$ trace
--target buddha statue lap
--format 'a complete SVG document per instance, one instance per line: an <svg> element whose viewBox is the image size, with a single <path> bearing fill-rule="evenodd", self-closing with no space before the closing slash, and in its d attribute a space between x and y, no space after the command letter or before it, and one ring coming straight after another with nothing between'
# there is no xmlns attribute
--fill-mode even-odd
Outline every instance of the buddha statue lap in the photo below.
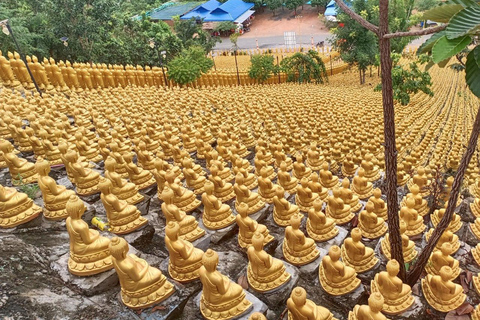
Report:
<svg viewBox="0 0 480 320"><path fill-rule="evenodd" d="M378 261L372 248L366 246L361 242L362 238L362 231L358 228L354 228L351 232L351 237L345 239L341 248L341 255L343 263L347 266L354 268L357 273L365 272L371 269L376 265Z"/></svg>
<svg viewBox="0 0 480 320"><path fill-rule="evenodd" d="M425 298L430 306L441 312L448 312L456 309L462 305L466 299L466 295L464 294L462 286L453 282L452 283L453 275L453 270L448 266L443 266L440 270L439 275L428 275L421 280L422 290Z"/></svg>
<svg viewBox="0 0 480 320"><path fill-rule="evenodd" d="M297 187L297 191L295 195L295 202L302 212L306 212L313 206L313 202L318 198L318 194L312 192L308 185L308 179L304 178L300 180L301 184Z"/></svg>
<svg viewBox="0 0 480 320"><path fill-rule="evenodd" d="M109 248L110 239L104 236L100 236L98 230L90 229L88 225L82 218L86 208L83 202L74 194L69 196L65 210L68 216L66 220L66 226L70 239L70 254L68 262L68 269L70 273L79 276L88 276L100 273L114 268Z"/></svg>
<svg viewBox="0 0 480 320"><path fill-rule="evenodd" d="M235 184L233 188L234 190L234 194L236 198L235 203L235 207L238 212L240 204L245 203L248 205L248 215L254 214L265 207L265 203L258 194L251 191L244 185L244 179L240 173L236 175Z"/></svg>
<svg viewBox="0 0 480 320"><path fill-rule="evenodd" d="M415 200L412 198L408 198L406 202L406 207L402 207L399 214L401 219L406 222L407 228L405 234L408 236L415 236L423 233L426 227L423 221L423 219L414 208L415 204Z"/></svg>
<svg viewBox="0 0 480 320"><path fill-rule="evenodd" d="M301 266L312 262L319 257L320 253L313 239L305 237L304 233L299 229L303 215L299 213L296 213L290 219L290 225L285 228L285 236L283 242L282 249L284 258L290 263L297 266Z"/></svg>
<svg viewBox="0 0 480 320"><path fill-rule="evenodd" d="M387 231L387 226L382 218L379 218L374 212L374 204L370 201L366 203L365 210L360 212L358 222L358 226L362 232L362 235L366 238L371 239L375 239L380 237L384 235Z"/></svg>
<svg viewBox="0 0 480 320"><path fill-rule="evenodd" d="M273 203L273 199L275 195L275 191L278 186L272 183L272 182L268 177L267 173L267 169L265 167L261 169L261 175L258 179L258 192L263 201L269 204Z"/></svg>
<svg viewBox="0 0 480 320"><path fill-rule="evenodd" d="M327 293L336 296L348 294L356 289L360 286L361 282L357 277L357 274L354 268L348 266L339 260L341 255L341 250L338 246L334 245L329 248L328 255L324 256L319 267L319 280L322 287Z"/></svg>
<svg viewBox="0 0 480 320"><path fill-rule="evenodd" d="M322 163L322 168L319 172L320 178L320 182L322 186L328 189L331 189L335 187L340 186L340 183L338 177L333 175L329 170L329 166L327 162Z"/></svg>
<svg viewBox="0 0 480 320"><path fill-rule="evenodd" d="M226 204L223 204L214 194L214 186L211 181L207 181L204 186L205 191L202 196L202 201L204 208L202 216L202 220L204 225L209 229L216 230L224 228L229 226L235 222L235 217L232 213L231 207Z"/></svg>
<svg viewBox="0 0 480 320"><path fill-rule="evenodd" d="M405 233L407 227L405 222L402 220L400 220L400 229L402 245L404 260L406 264L414 260L418 253L415 248L415 243L409 239L409 238ZM388 232L381 241L381 248L383 253L387 259L391 259L390 246L389 234Z"/></svg>
<svg viewBox="0 0 480 320"><path fill-rule="evenodd" d="M442 244L440 250L436 250L430 255L429 262L426 264L425 269L428 274L435 275L440 275L440 269L444 266L449 266L452 270L452 280L456 279L462 270L459 266L459 261L450 256L453 250L451 244L447 242Z"/></svg>
<svg viewBox="0 0 480 320"><path fill-rule="evenodd" d="M315 172L313 173L312 173L310 177L310 181L308 183L309 188L313 191L311 192L318 194L319 198L323 201L325 201L328 197L328 189L323 187L319 180L319 175Z"/></svg>
<svg viewBox="0 0 480 320"><path fill-rule="evenodd" d="M290 296L287 301L288 316L288 320L306 320L304 319L313 320L336 320L333 315L328 309L321 306L316 305L312 300L307 299L307 294L304 288L300 287L295 287L292 291Z"/></svg>
<svg viewBox="0 0 480 320"><path fill-rule="evenodd" d="M201 205L201 201L197 199L195 193L187 189L180 185L176 179L175 173L171 170L166 172L165 178L166 180L164 185L171 189L174 193L174 204L182 211L187 213L193 211Z"/></svg>
<svg viewBox="0 0 480 320"><path fill-rule="evenodd" d="M276 224L280 226L284 227L288 226L291 216L299 212L298 206L292 204L284 198L285 192L283 188L279 186L277 186L273 200L274 207L273 212L273 218Z"/></svg>
<svg viewBox="0 0 480 320"><path fill-rule="evenodd" d="M298 182L297 178L291 176L288 170L286 162L282 162L278 171L278 184L282 187L284 188L285 192L289 193L290 194L295 194L297 189L298 183ZM479 208L480 210L480 205Z"/></svg>
<svg viewBox="0 0 480 320"><path fill-rule="evenodd" d="M352 189L353 193L355 193L361 200L365 200L372 196L373 192L373 186L371 182L365 177L365 172L363 168L359 168L357 175L353 178Z"/></svg>
<svg viewBox="0 0 480 320"><path fill-rule="evenodd" d="M127 172L129 177L129 180L136 185L139 190L147 189L152 186L156 183L155 179L152 174L152 173L147 170L145 170L138 166L133 162L133 155L131 152L123 153L123 157L125 161L126 165Z"/></svg>
<svg viewBox="0 0 480 320"><path fill-rule="evenodd" d="M350 206L345 204L340 196L341 192L339 188L333 188L333 195L328 197L327 207L326 208L326 212L327 216L333 218L337 225L341 225L345 224L349 222L353 219L355 215L351 211Z"/></svg>
<svg viewBox="0 0 480 320"><path fill-rule="evenodd" d="M150 266L147 261L140 258L133 254L128 254L129 249L128 244L123 238L114 237L111 240L109 247L111 253L114 266L120 281L122 302L128 307L132 309L143 309L166 300L169 297L175 292L175 288L158 269Z"/></svg>
<svg viewBox="0 0 480 320"><path fill-rule="evenodd" d="M29 198L27 194L19 192L14 188L6 187L0 184L0 228L12 228L25 223L34 219L42 213L42 208L33 203L33 200Z"/></svg>
<svg viewBox="0 0 480 320"><path fill-rule="evenodd" d="M384 297L378 292L376 292L371 294L368 300L368 305L355 305L354 310L349 312L348 320L388 320L381 312L383 310L384 302Z"/></svg>
<svg viewBox="0 0 480 320"><path fill-rule="evenodd" d="M144 200L144 196L138 193L138 188L135 184L131 182L127 182L116 170L117 164L116 160L112 157L108 157L104 164L105 171L104 174L107 179L111 181L112 185L112 193L120 199L118 200L123 200L132 205L136 204Z"/></svg>
<svg viewBox="0 0 480 320"><path fill-rule="evenodd" d="M310 237L316 241L321 242L329 240L337 236L339 232L338 228L336 227L335 220L326 216L326 214L322 212L323 202L321 199L317 198L313 203L313 207L308 210L308 216L306 226L307 233Z"/></svg>

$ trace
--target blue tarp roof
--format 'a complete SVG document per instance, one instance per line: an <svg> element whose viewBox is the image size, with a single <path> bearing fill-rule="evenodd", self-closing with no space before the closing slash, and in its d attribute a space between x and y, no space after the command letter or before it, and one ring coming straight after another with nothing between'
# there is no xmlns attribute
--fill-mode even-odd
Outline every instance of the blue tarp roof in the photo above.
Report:
<svg viewBox="0 0 480 320"><path fill-rule="evenodd" d="M183 19L187 20L193 17L198 18L205 19L210 12L215 9L222 5L219 1L215 0L209 0L209 1L195 8L191 11L182 16L181 19Z"/></svg>
<svg viewBox="0 0 480 320"><path fill-rule="evenodd" d="M336 16L338 12L337 13L337 8L334 0L331 0L327 5L324 15L327 16ZM349 7L352 7L350 6L352 5L347 2L344 3Z"/></svg>

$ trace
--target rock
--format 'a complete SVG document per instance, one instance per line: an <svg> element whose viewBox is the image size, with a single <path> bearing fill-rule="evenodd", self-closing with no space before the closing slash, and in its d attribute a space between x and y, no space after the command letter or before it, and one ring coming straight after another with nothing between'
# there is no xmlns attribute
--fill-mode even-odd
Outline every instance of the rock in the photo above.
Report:
<svg viewBox="0 0 480 320"><path fill-rule="evenodd" d="M91 204L92 204L99 201L100 199L100 193L95 193L97 194L94 194L86 196L79 196L83 201L88 203Z"/></svg>
<svg viewBox="0 0 480 320"><path fill-rule="evenodd" d="M137 208L141 213L141 215L146 215L149 213L149 209L151 197L147 195L144 195L144 200L143 200L135 205Z"/></svg>
<svg viewBox="0 0 480 320"><path fill-rule="evenodd" d="M334 238L327 241L319 242L317 242L317 246L328 251L331 246L336 245L340 247L342 246L344 240L347 236L348 234L348 230L340 226L337 226L337 227L339 231L338 235Z"/></svg>
<svg viewBox="0 0 480 320"><path fill-rule="evenodd" d="M157 188L157 184L154 184L154 185L145 189L140 190L141 193L145 195L147 195L152 198L154 197L157 198L158 189Z"/></svg>
<svg viewBox="0 0 480 320"><path fill-rule="evenodd" d="M238 227L236 223L235 222L229 226L226 227L221 229L216 230L212 230L205 227L203 223L203 221L200 216L197 220L199 224L199 227L205 230L206 234L210 235L211 239L211 242L217 244L225 239L233 237L238 233Z"/></svg>
<svg viewBox="0 0 480 320"><path fill-rule="evenodd" d="M91 225L91 221L96 214L96 210L94 206L90 204L86 203L85 202L86 210L82 216L82 220L86 221L89 225Z"/></svg>
<svg viewBox="0 0 480 320"><path fill-rule="evenodd" d="M407 310L401 314L394 316L395 319L404 320L428 319L444 319L444 312L443 317L437 318L434 315L427 312L427 309L434 310L431 308L429 308L428 304L424 298L419 296L413 295L415 299L415 303ZM434 312L438 313L437 311Z"/></svg>
<svg viewBox="0 0 480 320"><path fill-rule="evenodd" d="M340 296L335 296L331 295L325 291L321 288L324 293L326 300L330 300L332 303L340 305L348 310L353 310L354 306L362 303L362 299L366 298L367 294L365 287L361 284L358 288L351 292ZM318 285L321 286L317 278Z"/></svg>
<svg viewBox="0 0 480 320"><path fill-rule="evenodd" d="M70 190L74 190L75 188L74 186L68 178L69 177L65 176L57 180L57 184L65 186L66 188Z"/></svg>
<svg viewBox="0 0 480 320"><path fill-rule="evenodd" d="M95 214L101 216L105 217L106 220L106 211L104 206L101 200L99 198L97 201L93 202L86 202L85 200L83 201L90 205L91 205L95 211ZM81 199L83 200L83 198Z"/></svg>
<svg viewBox="0 0 480 320"><path fill-rule="evenodd" d="M131 245L141 251L143 247L148 245L151 241L154 235L155 231L154 227L152 225L148 224L146 226L142 228L125 235L123 235L123 238Z"/></svg>
<svg viewBox="0 0 480 320"><path fill-rule="evenodd" d="M118 284L118 277L114 269L109 270L96 275L89 276L83 277L72 275L68 270L68 265L69 253L67 252L61 256L57 261L55 261L51 264L51 268L58 273L61 279L65 282L73 285L80 290L83 294L87 296L91 296L99 294L107 291Z"/></svg>
<svg viewBox="0 0 480 320"><path fill-rule="evenodd" d="M376 274L385 269L381 262L380 258L379 260L375 266L371 269L365 272L359 273L357 273L357 277L361 280L364 285L370 286L371 279L372 280L373 280Z"/></svg>
<svg viewBox="0 0 480 320"><path fill-rule="evenodd" d="M218 251L217 253L219 256L219 262L217 270L223 274L229 277L232 281L237 282L239 276L245 269L248 263L248 258L240 253L234 251L224 252Z"/></svg>

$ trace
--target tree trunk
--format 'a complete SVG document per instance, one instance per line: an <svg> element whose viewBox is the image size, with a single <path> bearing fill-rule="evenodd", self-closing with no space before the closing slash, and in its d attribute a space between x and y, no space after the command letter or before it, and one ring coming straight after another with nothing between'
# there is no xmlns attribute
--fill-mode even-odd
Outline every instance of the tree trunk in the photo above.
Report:
<svg viewBox="0 0 480 320"><path fill-rule="evenodd" d="M365 68L363 71L362 80L362 84L365 84L366 70Z"/></svg>
<svg viewBox="0 0 480 320"><path fill-rule="evenodd" d="M423 271L426 264L440 237L447 228L450 223L453 216L465 172L472 157L475 151L480 131L480 107L475 119L467 148L462 158L451 189L450 198L445 213L440 222L434 230L432 235L427 244L421 252L417 260L412 269L408 274L407 282L411 287L417 282Z"/></svg>
<svg viewBox="0 0 480 320"><path fill-rule="evenodd" d="M372 71L373 67L371 65L370 68L370 77L374 76L372 75Z"/></svg>
<svg viewBox="0 0 480 320"><path fill-rule="evenodd" d="M362 83L362 71L359 67L359 79L361 85Z"/></svg>
<svg viewBox="0 0 480 320"><path fill-rule="evenodd" d="M390 43L390 39L382 37L388 33L388 0L380 0L379 9L379 40L381 71L382 93L383 104L384 122L385 158L386 184L386 195L388 207L387 206L389 236L391 248L391 258L398 261L400 268L399 276L402 281L406 281L406 272L404 263L398 211L397 184L397 154L395 138L395 119L393 95L392 72L392 65Z"/></svg>

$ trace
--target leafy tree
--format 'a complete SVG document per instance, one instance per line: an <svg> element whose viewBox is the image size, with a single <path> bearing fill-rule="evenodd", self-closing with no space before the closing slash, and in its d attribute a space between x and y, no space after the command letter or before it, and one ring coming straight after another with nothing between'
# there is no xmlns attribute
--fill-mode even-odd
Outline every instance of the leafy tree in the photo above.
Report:
<svg viewBox="0 0 480 320"><path fill-rule="evenodd" d="M263 9L263 6L265 2L263 1L265 0L245 0L245 2L252 3L254 3L254 9L258 10L259 9Z"/></svg>
<svg viewBox="0 0 480 320"><path fill-rule="evenodd" d="M294 14L296 17L297 13L296 10L299 6L303 5L303 0L286 0L285 3L285 5L288 9L293 10L294 10Z"/></svg>
<svg viewBox="0 0 480 320"><path fill-rule="evenodd" d="M222 32L226 31L235 30L237 26L236 24L231 21L224 21L222 22L221 22L215 27L214 31Z"/></svg>
<svg viewBox="0 0 480 320"><path fill-rule="evenodd" d="M283 6L283 0L266 0L265 2L267 6L270 10L272 10L273 15L275 15L275 10Z"/></svg>
<svg viewBox="0 0 480 320"><path fill-rule="evenodd" d="M168 78L181 85L185 85L191 83L200 78L202 74L208 72L213 66L213 61L207 58L206 53L202 47L198 46L192 46L191 48L185 49L176 57L168 63Z"/></svg>
<svg viewBox="0 0 480 320"><path fill-rule="evenodd" d="M439 0L416 0L414 6L418 11L422 11L422 12L433 8L437 6L440 2Z"/></svg>
<svg viewBox="0 0 480 320"><path fill-rule="evenodd" d="M329 0L311 0L311 4L312 6L316 6L318 9L323 8L325 9L328 4L331 1Z"/></svg>
<svg viewBox="0 0 480 320"><path fill-rule="evenodd" d="M187 48L194 45L199 45L204 48L205 52L210 52L216 43L221 40L217 37L212 37L209 33L202 29L202 24L197 22L196 18L192 18L189 20L181 20L178 16L173 18L174 23L173 27L176 35L182 42L184 47Z"/></svg>
<svg viewBox="0 0 480 320"><path fill-rule="evenodd" d="M278 70L274 63L274 57L270 55L263 55L258 54L251 56L251 66L249 72L249 77L256 80L260 83L262 83L269 79L273 74L277 74Z"/></svg>
<svg viewBox="0 0 480 320"><path fill-rule="evenodd" d="M282 60L281 65L281 70L287 74L287 81L303 83L311 83L309 82L322 83L329 80L324 63L316 51L310 49L307 53L298 52L293 55Z"/></svg>

